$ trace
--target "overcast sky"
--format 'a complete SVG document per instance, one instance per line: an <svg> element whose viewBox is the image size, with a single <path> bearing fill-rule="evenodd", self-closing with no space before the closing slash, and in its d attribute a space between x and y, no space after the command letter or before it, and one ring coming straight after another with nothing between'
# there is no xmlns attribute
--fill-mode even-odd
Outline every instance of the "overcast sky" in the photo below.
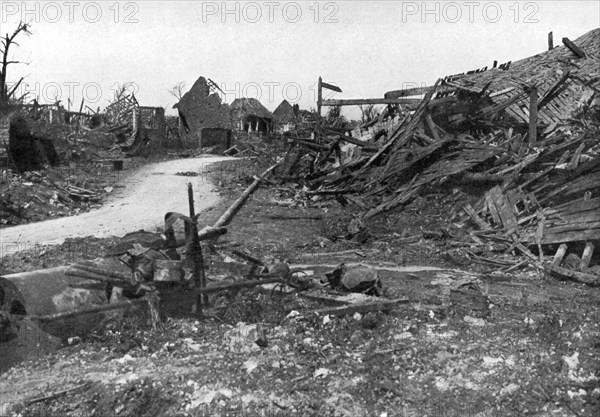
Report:
<svg viewBox="0 0 600 417"><path fill-rule="evenodd" d="M556 45L565 37L575 39L600 25L600 2L594 1L501 1L413 2L409 1L263 2L183 2L161 1L121 2L41 2L1 1L0 33L12 32L20 19L30 23L33 36L20 38L20 47L13 50L11 57L29 61L29 65L9 66L9 78L13 82L24 76L32 98L38 96L41 102L52 102L57 95L64 104L71 98L71 108L79 107L83 95L91 108L105 107L112 98L117 85L132 83L141 104L171 108L175 101L168 91L178 82L184 81L189 88L201 74L215 81L226 93L225 102L241 96L257 97L271 111L285 98L305 108L315 107L315 83L320 74L325 81L339 85L344 91L335 98L383 97L384 92L417 84L431 84L439 77L508 61L523 58L547 50L547 32L553 31ZM356 109L347 114L354 117Z"/></svg>

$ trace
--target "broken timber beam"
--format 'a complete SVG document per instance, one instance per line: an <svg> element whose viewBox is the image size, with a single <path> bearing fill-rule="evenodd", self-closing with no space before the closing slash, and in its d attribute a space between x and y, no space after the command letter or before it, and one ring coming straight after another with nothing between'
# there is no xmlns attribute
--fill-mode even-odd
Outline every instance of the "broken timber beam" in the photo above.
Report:
<svg viewBox="0 0 600 417"><path fill-rule="evenodd" d="M421 99L401 98L392 99L388 98L374 98L370 99L337 99L323 100L321 104L324 106L339 106L358 105L381 104L396 104L412 106L411 105L417 106L421 101Z"/></svg>
<svg viewBox="0 0 600 417"><path fill-rule="evenodd" d="M563 44L572 52L579 58L586 58L586 53L573 42L566 37L565 36L562 40Z"/></svg>
<svg viewBox="0 0 600 417"><path fill-rule="evenodd" d="M99 268L81 264L74 264L70 266L70 267L76 270L78 269L84 271L119 280L126 281L130 281L131 277L129 274L122 273L115 271L110 271Z"/></svg>
<svg viewBox="0 0 600 417"><path fill-rule="evenodd" d="M535 85L531 90L530 96L529 115L529 134L528 138L530 144L535 144L537 139L537 131L538 109L538 89Z"/></svg>
<svg viewBox="0 0 600 417"><path fill-rule="evenodd" d="M281 164L281 162L272 166L262 173L259 178L252 183L242 194L223 214L216 222L213 227L217 228L225 226L230 223L233 218L236 214L243 206L248 198L257 188L262 180L268 176L273 170Z"/></svg>
<svg viewBox="0 0 600 417"><path fill-rule="evenodd" d="M489 230L491 229L490 225L480 218L470 204L467 204L464 208L464 210L470 217L482 230Z"/></svg>
<svg viewBox="0 0 600 417"><path fill-rule="evenodd" d="M600 286L600 275L582 272L575 271L568 269L552 265L549 265L543 268L547 273L555 277L566 280L571 280L577 282L584 283L588 285L595 286Z"/></svg>
<svg viewBox="0 0 600 417"><path fill-rule="evenodd" d="M427 86L425 87L419 87L407 89L403 89L390 91L384 94L384 98L389 99L394 99L411 96L420 95L428 93L434 86Z"/></svg>
<svg viewBox="0 0 600 417"><path fill-rule="evenodd" d="M564 83L570 76L570 71L566 71L558 80L553 83L539 99L537 107L539 111L554 98L557 92Z"/></svg>
<svg viewBox="0 0 600 417"><path fill-rule="evenodd" d="M265 284L278 283L286 283L286 278L276 277L274 278L270 278L255 280L245 280L224 285L220 284L194 290L192 290L198 294L206 294L223 291L235 289L246 288L250 288L261 285Z"/></svg>
<svg viewBox="0 0 600 417"><path fill-rule="evenodd" d="M378 311L386 311L394 308L409 301L407 298L385 301L381 301L370 303L364 303L335 307L331 307L315 310L314 313L320 315L331 315L336 316L353 314L358 313L364 313Z"/></svg>
<svg viewBox="0 0 600 417"><path fill-rule="evenodd" d="M192 221L191 228L192 239L188 243L188 253L192 254L193 264L193 281L195 285L204 288L206 285L206 278L204 260L197 227L197 221ZM192 183L188 183L188 198L190 218L195 219L196 217L195 212ZM196 311L201 304L202 300L198 299L194 307Z"/></svg>
<svg viewBox="0 0 600 417"><path fill-rule="evenodd" d="M325 128L326 131L336 135L338 138L342 140L358 146L361 147L374 150L379 150L380 147L372 143L360 140L341 133L331 129Z"/></svg>
<svg viewBox="0 0 600 417"><path fill-rule="evenodd" d="M120 302L107 304L89 308L46 315L38 316L29 316L30 319L40 321L50 321L66 319L88 314L92 314L114 310L130 308L145 303L149 303L149 299L145 297L139 299L122 301Z"/></svg>

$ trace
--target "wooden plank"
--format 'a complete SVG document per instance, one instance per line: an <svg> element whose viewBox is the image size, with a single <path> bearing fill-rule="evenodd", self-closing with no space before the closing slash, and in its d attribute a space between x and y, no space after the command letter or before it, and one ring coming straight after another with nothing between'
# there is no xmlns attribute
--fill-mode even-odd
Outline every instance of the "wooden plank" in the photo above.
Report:
<svg viewBox="0 0 600 417"><path fill-rule="evenodd" d="M587 284L593 286L600 286L600 275L581 272L575 271L557 266L549 265L544 268L546 272L555 277L562 279L568 280L572 280L578 282Z"/></svg>
<svg viewBox="0 0 600 417"><path fill-rule="evenodd" d="M567 169L571 171L575 170L578 166L581 155L587 144L583 143L577 148L571 160L567 166Z"/></svg>
<svg viewBox="0 0 600 417"><path fill-rule="evenodd" d="M573 232L578 231L587 231L600 230L600 221L595 222L587 222L567 223L563 225L555 225L548 227L546 231L547 235L557 235L563 233Z"/></svg>
<svg viewBox="0 0 600 417"><path fill-rule="evenodd" d="M539 261L542 262L544 254L543 253L542 243L544 235L545 219L545 215L544 217L543 211L539 210L537 214L538 220L538 226L535 235L535 242L538 248L539 257Z"/></svg>
<svg viewBox="0 0 600 417"><path fill-rule="evenodd" d="M529 117L529 134L528 139L530 144L535 144L537 140L537 132L538 110L538 91L537 87L533 87L530 94Z"/></svg>
<svg viewBox="0 0 600 417"><path fill-rule="evenodd" d="M506 197L499 186L494 186L489 192L492 198L493 203L496 208L501 221L504 228L509 230L514 229L518 227L517 219Z"/></svg>
<svg viewBox="0 0 600 417"><path fill-rule="evenodd" d="M572 52L579 58L585 58L586 56L585 52L580 48L573 42L566 37L565 36L562 40L563 44Z"/></svg>
<svg viewBox="0 0 600 417"><path fill-rule="evenodd" d="M322 106L342 106L357 105L380 104L398 104L410 106L417 106L421 101L421 99L402 98L398 99L374 98L370 99L331 99L322 101Z"/></svg>
<svg viewBox="0 0 600 417"><path fill-rule="evenodd" d="M409 302L408 298L364 304L356 304L345 306L325 308L316 310L312 312L321 315L332 315L336 316L379 311L386 311L407 303Z"/></svg>
<svg viewBox="0 0 600 417"><path fill-rule="evenodd" d="M380 147L370 142L360 140L349 136L331 129L330 129L325 128L326 131L336 135L336 136L342 140L355 145L369 149L375 150L379 150Z"/></svg>
<svg viewBox="0 0 600 417"><path fill-rule="evenodd" d="M490 225L480 218L470 204L467 204L464 208L464 210L479 227L484 230L489 230L491 229Z"/></svg>
<svg viewBox="0 0 600 417"><path fill-rule="evenodd" d="M553 244L584 241L592 240L596 240L600 239L600 228L595 230L591 230L577 231L559 234L555 234L557 235L547 233L544 239L544 244Z"/></svg>
<svg viewBox="0 0 600 417"><path fill-rule="evenodd" d="M342 93L342 89L334 85L324 82L321 81L321 87L324 88L337 92Z"/></svg>
<svg viewBox="0 0 600 417"><path fill-rule="evenodd" d="M553 82L553 83L544 93L539 99L538 104L538 110L542 109L546 104L552 100L556 92L569 77L570 75L570 71L566 71L563 75Z"/></svg>
<svg viewBox="0 0 600 417"><path fill-rule="evenodd" d="M419 87L407 89L395 90L384 93L384 98L389 99L395 99L403 97L413 96L418 95L422 95L427 93L433 89L433 86L429 86L425 87Z"/></svg>

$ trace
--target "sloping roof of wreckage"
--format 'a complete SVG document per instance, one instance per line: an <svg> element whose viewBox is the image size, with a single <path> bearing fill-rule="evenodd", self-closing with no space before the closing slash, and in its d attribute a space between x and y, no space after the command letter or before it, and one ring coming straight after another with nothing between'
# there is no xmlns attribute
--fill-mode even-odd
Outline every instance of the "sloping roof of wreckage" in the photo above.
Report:
<svg viewBox="0 0 600 417"><path fill-rule="evenodd" d="M295 114L292 105L288 101L284 99L273 112L273 115L276 121L283 124L288 123L293 123L297 122L297 118Z"/></svg>
<svg viewBox="0 0 600 417"><path fill-rule="evenodd" d="M274 118L273 114L260 103L261 102L254 98L238 98L233 101L230 106L232 118L238 120L248 116L253 116L265 119L273 120Z"/></svg>
<svg viewBox="0 0 600 417"><path fill-rule="evenodd" d="M598 99L592 100L599 90L600 75L599 60L600 30L596 29L574 41L575 47L560 47L495 69L441 79L432 87L385 93L398 97L425 94L415 110L394 116L398 121L386 127L382 121L371 128L375 131L383 129L383 135L371 135L363 141L347 135L344 131L325 126L317 132L318 141L307 136L294 139L295 145L286 156L280 176L302 182L316 195L340 195L363 210L362 219L367 219L397 207L403 207L419 196L449 192L442 203L450 221L470 230L477 238L467 238L468 244L482 247L500 242L541 263L540 256L534 256L527 247L547 245L575 242L583 243L600 239L600 117ZM536 136L531 139L527 130L519 133L515 128L528 124L530 96L526 86L534 83L539 87L538 108L542 109ZM446 123L454 129L445 129L440 122L462 114L463 121L472 123ZM600 277L578 276L576 280L600 285ZM299 163L308 153L316 162L309 167ZM356 146L346 152L336 152L342 142ZM539 129L542 123L560 127ZM587 109L578 114L579 105ZM582 103L582 95L589 97Z"/></svg>
<svg viewBox="0 0 600 417"><path fill-rule="evenodd" d="M448 76L443 79L431 103L433 119L438 122L445 117L449 123L458 123L470 119L485 118L503 108L511 122L524 125L529 123L529 107L531 87L537 87L538 101L538 127L554 126L565 122L572 117L596 94L600 91L600 27L587 33L572 42L566 41L569 45L575 44L586 56L581 57L569 47L562 45L536 55L513 62L509 62L490 69L485 68L463 74ZM466 102L470 102L470 106L464 107ZM444 105L436 107L436 102ZM445 105L454 102L458 105Z"/></svg>

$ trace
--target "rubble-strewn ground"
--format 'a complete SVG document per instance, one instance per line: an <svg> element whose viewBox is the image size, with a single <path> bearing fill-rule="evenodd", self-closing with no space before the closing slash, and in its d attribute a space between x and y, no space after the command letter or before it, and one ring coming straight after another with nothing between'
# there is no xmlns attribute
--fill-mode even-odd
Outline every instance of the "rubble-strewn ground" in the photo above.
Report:
<svg viewBox="0 0 600 417"><path fill-rule="evenodd" d="M33 134L51 139L60 159L60 164L56 166L47 165L41 170L18 172L11 166L0 165L0 228L21 224L31 223L53 218L76 215L100 207L105 199L118 192L133 171L145 164L171 158L191 156L200 152L191 150L179 151L172 149L153 153L143 157L139 156L128 157L118 146L118 134L110 132L110 125L102 126L94 130L84 130L77 132L72 125L64 124L50 124L37 120L27 119ZM113 161L122 161L124 170L115 170Z"/></svg>
<svg viewBox="0 0 600 417"><path fill-rule="evenodd" d="M73 215L99 207L103 197L116 189L128 171L113 171L112 160L123 159L124 155L114 147L115 135L102 132L85 132L75 133L72 127L67 125L52 125L29 119L33 134L51 139L60 159L60 166L47 166L43 169L19 173L12 169L2 166L0 181L2 192L0 196L0 227L35 222L51 218ZM127 168L133 168L139 165L140 161L128 161Z"/></svg>
<svg viewBox="0 0 600 417"><path fill-rule="evenodd" d="M364 244L345 239L353 207L342 208L337 201L313 201L306 206L289 188L272 185L257 192L232 222L212 253L207 247L204 254L215 260L237 247L270 262L280 260L295 265L360 262L384 268L381 272L388 298L408 297L409 301L390 311L342 317L322 317L309 312L324 306L299 294L264 293L257 290L242 290L233 300L222 294L212 298L215 307L207 313L224 312L219 306L229 305L226 314L211 318L173 317L166 320L164 331L151 332L145 308L108 321L93 334L50 355L37 357L18 365L0 377L0 405L10 406L13 415L34 416L188 416L249 415L313 416L595 416L600 410L600 345L599 294L596 288L550 278L530 265L507 273L478 264L456 265L444 254L454 247L452 241L424 231L438 231L444 210L443 197L418 198L400 212L373 218L366 225L370 235ZM50 247L33 255L25 253L4 258L4 273L52 266L105 254L115 242L86 238L83 244ZM213 169L213 178L225 198L221 204L201 216L210 225L251 180L251 176L264 170L264 165L241 159ZM467 314L449 302L449 287L461 278L477 282L489 299L490 314L482 318ZM397 267L428 264L442 270L409 272ZM266 333L267 347L260 347L254 343L261 328ZM317 277L332 267L310 267Z"/></svg>

